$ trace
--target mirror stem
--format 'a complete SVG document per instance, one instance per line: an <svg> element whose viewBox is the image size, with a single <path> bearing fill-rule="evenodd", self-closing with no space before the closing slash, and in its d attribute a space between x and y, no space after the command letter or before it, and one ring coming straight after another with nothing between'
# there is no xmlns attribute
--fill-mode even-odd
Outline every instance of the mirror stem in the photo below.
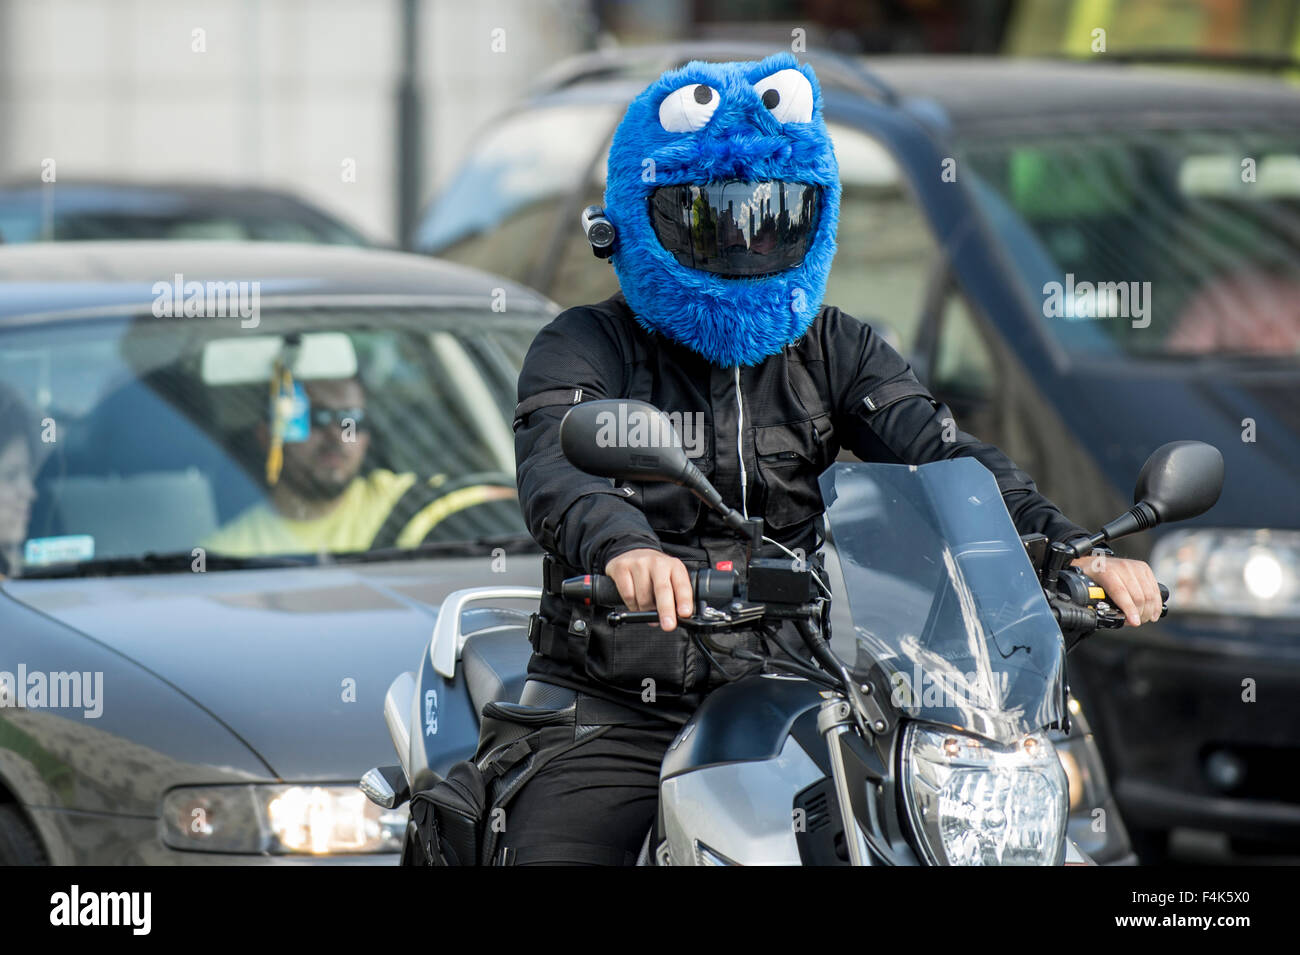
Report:
<svg viewBox="0 0 1300 955"><path fill-rule="evenodd" d="M693 466L684 476L683 484L707 505L720 515L725 525L750 542L752 554L761 545L763 522L762 518L748 519L725 503L720 494Z"/></svg>
<svg viewBox="0 0 1300 955"><path fill-rule="evenodd" d="M1109 541L1148 529L1159 523L1159 518L1154 509L1147 502L1143 501L1136 504L1122 515L1103 526L1098 534L1093 537L1093 545Z"/></svg>

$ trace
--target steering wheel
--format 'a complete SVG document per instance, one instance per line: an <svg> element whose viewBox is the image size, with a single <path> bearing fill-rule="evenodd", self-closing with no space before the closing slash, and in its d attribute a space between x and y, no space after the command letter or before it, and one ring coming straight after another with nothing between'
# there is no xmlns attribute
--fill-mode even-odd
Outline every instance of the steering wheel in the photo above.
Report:
<svg viewBox="0 0 1300 955"><path fill-rule="evenodd" d="M426 479L419 481L398 501L376 537L377 542L387 532L392 538L392 546L414 547L420 544L454 540L471 540L526 530L519 512L514 474L501 470L475 472L434 485Z"/></svg>

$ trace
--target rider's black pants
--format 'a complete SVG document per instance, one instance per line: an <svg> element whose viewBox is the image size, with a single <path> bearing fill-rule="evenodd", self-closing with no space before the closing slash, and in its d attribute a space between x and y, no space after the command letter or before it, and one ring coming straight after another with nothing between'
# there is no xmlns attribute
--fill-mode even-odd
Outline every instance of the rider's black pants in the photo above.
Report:
<svg viewBox="0 0 1300 955"><path fill-rule="evenodd" d="M520 865L634 865L647 833L655 820L660 766L667 748L681 726L672 722L649 721L611 725L546 763L517 793L506 808L501 843L505 848L504 863Z"/></svg>

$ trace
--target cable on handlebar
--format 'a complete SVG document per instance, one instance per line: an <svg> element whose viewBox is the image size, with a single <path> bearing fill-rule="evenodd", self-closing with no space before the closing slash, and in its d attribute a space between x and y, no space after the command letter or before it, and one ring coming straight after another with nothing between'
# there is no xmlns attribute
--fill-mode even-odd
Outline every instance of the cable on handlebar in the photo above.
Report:
<svg viewBox="0 0 1300 955"><path fill-rule="evenodd" d="M805 662L803 657L781 635L782 625L778 623L765 625L761 631L766 637L771 639L781 651L785 653L789 660L783 660L774 654L769 654L768 660L770 664L789 673L795 674L833 689L839 689L839 683L834 676Z"/></svg>
<svg viewBox="0 0 1300 955"><path fill-rule="evenodd" d="M729 673L716 658L707 646L699 632L692 631L690 636L709 662L722 676L728 683L747 675L748 670L735 674ZM727 654L738 659L746 659L738 653L733 650Z"/></svg>
<svg viewBox="0 0 1300 955"><path fill-rule="evenodd" d="M765 535L760 538L763 542L772 544L780 549L788 556L798 563L804 564L807 568L809 573L821 589L824 595L829 598L832 596L831 592L828 586L812 568L804 558L801 558L783 544Z"/></svg>

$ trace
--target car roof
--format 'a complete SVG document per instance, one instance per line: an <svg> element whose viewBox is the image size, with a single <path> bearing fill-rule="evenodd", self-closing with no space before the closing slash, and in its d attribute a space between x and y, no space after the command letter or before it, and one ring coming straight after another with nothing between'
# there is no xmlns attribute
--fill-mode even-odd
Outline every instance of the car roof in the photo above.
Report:
<svg viewBox="0 0 1300 955"><path fill-rule="evenodd" d="M1280 80L1201 69L1191 70L1118 61L1022 58L964 55L889 55L850 57L833 53L798 55L813 66L828 96L857 95L888 104L925 99L939 104L948 123L960 130L997 125L1032 125L1044 130L1070 124L1082 116L1103 117L1119 122L1161 121L1190 123L1205 117L1229 118L1246 113L1285 114L1288 119L1300 118L1300 96L1294 86ZM537 97L583 98L627 102L659 73L690 60L757 59L774 49L756 44L725 44L704 42L614 49L569 58L539 80Z"/></svg>
<svg viewBox="0 0 1300 955"><path fill-rule="evenodd" d="M1082 115L1109 117L1116 120L1230 115L1248 112L1300 115L1300 95L1294 86L1278 80L1254 76L1123 63L968 56L874 58L865 62L901 98L922 98L938 102L955 127L971 127L1009 120L1051 125Z"/></svg>
<svg viewBox="0 0 1300 955"><path fill-rule="evenodd" d="M135 181L124 179L60 178L53 184L26 178L0 181L0 209L35 215L44 208L53 189L57 196L57 210L62 215L217 216L259 220L277 218L320 226L325 225L344 232L360 244L373 244L356 227L290 190L251 185L193 181Z"/></svg>
<svg viewBox="0 0 1300 955"><path fill-rule="evenodd" d="M86 177L73 178L61 177L54 183L47 183L28 177L0 180L0 197L39 195L52 186L62 193L81 195L121 196L125 198L148 197L171 197L193 201L208 201L220 199L275 199L310 205L292 191L258 185L184 180L173 181L163 180L138 181L129 179Z"/></svg>
<svg viewBox="0 0 1300 955"><path fill-rule="evenodd" d="M16 320L150 309L157 295L153 287L160 282L173 283L179 274L184 282L259 282L259 301L284 305L309 301L315 304L396 303L439 305L492 305L503 292L508 309L551 312L557 307L533 290L485 272L421 255L355 247L262 242L188 241L91 241L0 246L0 324Z"/></svg>
<svg viewBox="0 0 1300 955"><path fill-rule="evenodd" d="M130 212L146 214L211 213L219 212L229 216L316 218L348 231L356 231L332 214L290 191L256 186L193 182L135 182L122 180L70 179L61 178L55 183L49 184L29 179L0 182L0 207L11 206L39 208L46 200L49 190L56 190L59 209L64 212Z"/></svg>
<svg viewBox="0 0 1300 955"><path fill-rule="evenodd" d="M567 58L539 77L534 89L538 95L548 95L559 91L598 84L609 87L612 95L628 100L662 73L696 59L709 61L760 60L780 50L764 44L698 41L672 44L652 44L610 48L581 54ZM889 98L890 92L858 61L838 54L813 51L797 55L800 60L810 63L816 71L823 88L847 89L878 98Z"/></svg>

